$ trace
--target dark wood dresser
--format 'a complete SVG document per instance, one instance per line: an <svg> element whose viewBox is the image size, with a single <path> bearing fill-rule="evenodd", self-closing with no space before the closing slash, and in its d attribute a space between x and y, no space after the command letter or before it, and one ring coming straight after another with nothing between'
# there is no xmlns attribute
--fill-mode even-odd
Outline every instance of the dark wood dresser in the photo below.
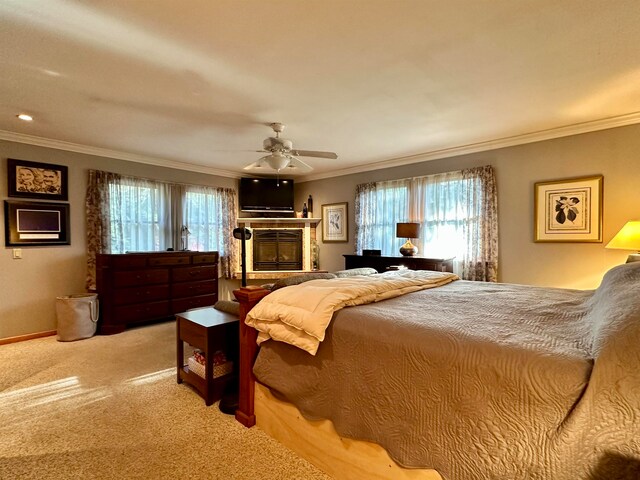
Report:
<svg viewBox="0 0 640 480"><path fill-rule="evenodd" d="M155 252L151 253L97 254L97 290L101 307L101 315L98 324L98 332L102 334L113 334L122 332L129 325L172 317L176 314L194 308L213 305L218 299L218 252Z"/></svg>
<svg viewBox="0 0 640 480"><path fill-rule="evenodd" d="M345 254L345 269L368 267L374 268L380 273L387 271L392 266L400 265L412 270L428 270L444 272L453 272L453 258L442 259L413 256L367 256L351 254Z"/></svg>

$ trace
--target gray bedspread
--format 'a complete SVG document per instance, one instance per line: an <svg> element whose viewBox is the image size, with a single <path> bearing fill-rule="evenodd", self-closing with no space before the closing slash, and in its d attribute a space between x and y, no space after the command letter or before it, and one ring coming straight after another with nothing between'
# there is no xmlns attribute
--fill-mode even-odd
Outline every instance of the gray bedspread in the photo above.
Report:
<svg viewBox="0 0 640 480"><path fill-rule="evenodd" d="M337 312L315 357L290 345L272 341L264 343L253 370L258 380L295 405L309 419L330 419L341 436L372 441L383 446L397 463L406 467L435 468L446 479L555 479L640 479L640 263L620 266L609 271L595 292L461 281L430 290L425 290L375 304L347 308Z"/></svg>

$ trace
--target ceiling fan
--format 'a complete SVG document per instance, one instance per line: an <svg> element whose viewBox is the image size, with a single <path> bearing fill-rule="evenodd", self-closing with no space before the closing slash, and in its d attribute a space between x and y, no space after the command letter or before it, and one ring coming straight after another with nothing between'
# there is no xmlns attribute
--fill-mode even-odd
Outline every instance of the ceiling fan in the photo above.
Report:
<svg viewBox="0 0 640 480"><path fill-rule="evenodd" d="M295 173L293 172L305 173L314 169L299 158L300 156L333 159L338 159L337 153L329 152L302 150L294 149L292 141L279 136L284 130L286 125L279 123L271 123L270 126L275 132L275 137L269 137L263 141L263 149L257 152L265 152L269 154L244 167L244 170L259 170L265 168L270 168L280 173L284 170L288 173Z"/></svg>

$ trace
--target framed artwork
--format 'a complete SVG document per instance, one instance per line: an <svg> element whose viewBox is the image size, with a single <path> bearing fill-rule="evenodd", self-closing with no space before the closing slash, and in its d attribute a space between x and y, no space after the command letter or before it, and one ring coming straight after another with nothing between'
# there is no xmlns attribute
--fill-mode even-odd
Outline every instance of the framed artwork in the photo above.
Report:
<svg viewBox="0 0 640 480"><path fill-rule="evenodd" d="M534 242L602 242L603 175L591 177L567 179L535 183L534 191L535 227Z"/></svg>
<svg viewBox="0 0 640 480"><path fill-rule="evenodd" d="M5 212L5 246L31 246L70 245L70 205L65 203L33 202L14 200L4 200Z"/></svg>
<svg viewBox="0 0 640 480"><path fill-rule="evenodd" d="M337 242L348 242L348 202L342 203L328 204L322 205L322 240L324 243Z"/></svg>
<svg viewBox="0 0 640 480"><path fill-rule="evenodd" d="M13 159L7 159L8 183L8 195L11 197L17 197L47 200L55 200L68 201L68 167L57 165Z"/></svg>

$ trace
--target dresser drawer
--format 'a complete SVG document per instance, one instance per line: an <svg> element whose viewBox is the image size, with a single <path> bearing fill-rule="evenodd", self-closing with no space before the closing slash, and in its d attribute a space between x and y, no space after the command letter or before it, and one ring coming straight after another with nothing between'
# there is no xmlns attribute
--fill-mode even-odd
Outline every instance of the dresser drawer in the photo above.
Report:
<svg viewBox="0 0 640 480"><path fill-rule="evenodd" d="M166 300L169 296L169 286L165 284L163 285L151 285L142 287L118 289L115 293L113 301L117 305L135 304L136 303L151 302L155 300Z"/></svg>
<svg viewBox="0 0 640 480"><path fill-rule="evenodd" d="M185 255L186 256L177 256L169 254L165 257L161 255L155 257L149 258L149 265L152 266L175 265L186 265L190 264L190 257Z"/></svg>
<svg viewBox="0 0 640 480"><path fill-rule="evenodd" d="M172 278L174 282L183 282L203 280L209 280L217 278L217 267L213 266L199 266L197 267L186 267L184 268L180 267L172 270Z"/></svg>
<svg viewBox="0 0 640 480"><path fill-rule="evenodd" d="M194 297L172 300L172 310L174 314L184 312L190 309L202 307L207 306L213 306L217 301L217 294L213 294L209 295L203 295Z"/></svg>
<svg viewBox="0 0 640 480"><path fill-rule="evenodd" d="M114 273L114 286L119 287L136 286L143 285L169 283L169 269L149 269L147 270L141 270L119 271Z"/></svg>
<svg viewBox="0 0 640 480"><path fill-rule="evenodd" d="M218 263L218 254L216 253L207 253L209 254L194 255L192 258L193 264L214 264Z"/></svg>
<svg viewBox="0 0 640 480"><path fill-rule="evenodd" d="M146 266L146 257L135 255L123 254L125 255L111 256L111 260L113 268L117 269L128 268L142 268Z"/></svg>
<svg viewBox="0 0 640 480"><path fill-rule="evenodd" d="M206 281L183 283L174 284L171 288L171 298L180 298L187 297L217 293L217 280L206 280Z"/></svg>
<svg viewBox="0 0 640 480"><path fill-rule="evenodd" d="M115 308L115 317L118 323L125 323L136 322L151 319L166 317L170 316L171 314L169 306L169 301L161 301L159 302L154 302L137 305L120 306Z"/></svg>

